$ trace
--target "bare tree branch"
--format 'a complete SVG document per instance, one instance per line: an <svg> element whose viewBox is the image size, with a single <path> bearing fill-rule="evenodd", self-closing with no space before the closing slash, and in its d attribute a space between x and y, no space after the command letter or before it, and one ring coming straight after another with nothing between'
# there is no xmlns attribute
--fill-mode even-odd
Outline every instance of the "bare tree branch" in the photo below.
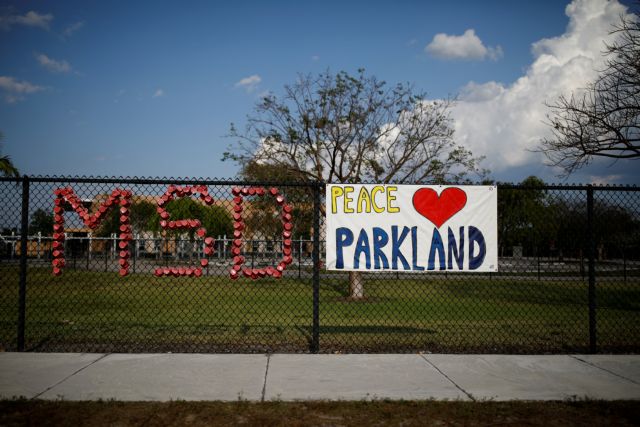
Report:
<svg viewBox="0 0 640 427"><path fill-rule="evenodd" d="M450 111L455 99L427 101L424 93L416 93L410 85L400 84L390 86L373 76L367 76L362 69L354 76L342 71L334 75L328 71L317 76L300 75L295 83L286 86L281 99L269 94L257 104L254 114L248 117L246 128L241 131L232 125L230 135L238 142L225 155L224 159L231 159L243 166L252 162L276 165L307 179L324 180L331 182L355 183L370 180L389 183L461 181L473 172L481 176L487 172L478 167L479 158L454 142Z"/></svg>
<svg viewBox="0 0 640 427"><path fill-rule="evenodd" d="M551 112L547 117L548 124L551 128L552 136L541 141L539 150L545 154L551 165L562 167L565 176L590 163L594 157L603 157L617 159L640 159L640 18L637 13L631 18L623 16L611 33L617 37L611 44L605 44L604 54L607 60L596 81L589 85L582 96L559 97L557 101L549 105Z"/></svg>

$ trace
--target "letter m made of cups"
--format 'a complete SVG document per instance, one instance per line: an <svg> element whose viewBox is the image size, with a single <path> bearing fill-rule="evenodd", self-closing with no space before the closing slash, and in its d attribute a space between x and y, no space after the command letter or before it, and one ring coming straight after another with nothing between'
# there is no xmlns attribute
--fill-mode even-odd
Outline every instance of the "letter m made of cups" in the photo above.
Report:
<svg viewBox="0 0 640 427"><path fill-rule="evenodd" d="M118 209L120 223L119 228L119 241L118 245L119 255L119 274L124 277L129 271L129 243L132 239L132 231L129 219L132 192L128 190L114 189L110 196L91 213L87 209L71 187L55 189L54 193L56 197L54 201L53 250L52 273L57 276L61 274L65 265L64 246L65 237L64 228L64 220L65 204L70 205L73 211L79 215L85 226L93 230L99 226L111 209Z"/></svg>

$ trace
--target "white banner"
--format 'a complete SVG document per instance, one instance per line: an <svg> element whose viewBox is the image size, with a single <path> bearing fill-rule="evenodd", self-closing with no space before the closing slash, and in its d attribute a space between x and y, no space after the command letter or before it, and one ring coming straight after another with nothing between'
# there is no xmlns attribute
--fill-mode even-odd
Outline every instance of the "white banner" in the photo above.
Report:
<svg viewBox="0 0 640 427"><path fill-rule="evenodd" d="M432 186L410 185L362 185L326 184L326 268L330 270L355 271L404 271L408 272L439 271L493 272L498 270L497 221L497 188L493 186Z"/></svg>

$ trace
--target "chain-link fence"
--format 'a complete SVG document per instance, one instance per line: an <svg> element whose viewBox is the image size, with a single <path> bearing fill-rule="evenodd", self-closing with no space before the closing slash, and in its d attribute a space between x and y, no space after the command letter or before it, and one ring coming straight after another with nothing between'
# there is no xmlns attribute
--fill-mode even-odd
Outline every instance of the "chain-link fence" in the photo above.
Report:
<svg viewBox="0 0 640 427"><path fill-rule="evenodd" d="M122 179L25 177L0 179L0 346L2 350L109 352L490 352L494 353L635 352L640 348L640 190L628 187L558 186L498 186L498 231L499 273L360 273L358 277L365 294L354 297L350 292L353 274L324 270L324 189L322 183L277 183L179 179Z"/></svg>

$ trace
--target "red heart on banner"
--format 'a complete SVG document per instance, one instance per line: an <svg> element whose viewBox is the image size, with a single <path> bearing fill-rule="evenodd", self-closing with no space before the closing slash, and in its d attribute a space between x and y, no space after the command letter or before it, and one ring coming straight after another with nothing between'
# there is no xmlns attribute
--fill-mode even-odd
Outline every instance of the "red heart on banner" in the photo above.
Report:
<svg viewBox="0 0 640 427"><path fill-rule="evenodd" d="M415 210L429 220L438 228L458 212L465 206L467 199L466 193L461 189L454 187L449 187L442 191L439 197L436 191L430 188L422 188L415 192L412 200Z"/></svg>

